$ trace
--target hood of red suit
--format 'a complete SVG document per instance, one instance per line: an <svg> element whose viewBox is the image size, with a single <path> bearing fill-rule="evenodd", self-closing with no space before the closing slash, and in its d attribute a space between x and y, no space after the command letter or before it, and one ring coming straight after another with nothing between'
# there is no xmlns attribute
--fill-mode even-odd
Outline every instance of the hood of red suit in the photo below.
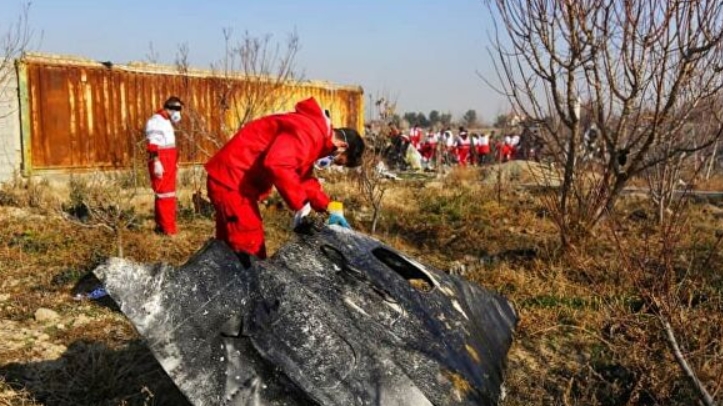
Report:
<svg viewBox="0 0 723 406"><path fill-rule="evenodd" d="M322 132L327 135L331 135L332 126L329 118L325 114L323 110L314 97L309 98L298 102L295 106L295 111L299 114L301 114L311 118Z"/></svg>

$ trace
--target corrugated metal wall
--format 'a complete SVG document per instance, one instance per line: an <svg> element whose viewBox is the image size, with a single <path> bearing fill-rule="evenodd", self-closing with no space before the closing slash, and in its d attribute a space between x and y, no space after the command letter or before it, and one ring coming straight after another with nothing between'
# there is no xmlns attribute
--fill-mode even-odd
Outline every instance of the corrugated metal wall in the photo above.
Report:
<svg viewBox="0 0 723 406"><path fill-rule="evenodd" d="M20 138L19 111L16 74L14 64L8 64L10 66L0 67L0 181L4 181L12 178L14 172L20 170L21 149Z"/></svg>
<svg viewBox="0 0 723 406"><path fill-rule="evenodd" d="M332 111L333 125L354 127L360 130L363 125L363 93L360 87L346 87L320 83L305 83L274 88L268 84L212 76L211 72L201 73L196 71L183 75L170 69L151 66L105 66L100 63L35 56L22 59L18 65L21 87L21 99L26 103L23 120L23 137L29 146L24 151L25 172L32 170L60 170L94 168L119 168L132 166L134 160L143 159L144 136L142 130L146 120L171 95L179 95L186 104L185 115L177 134L181 163L203 163L238 127L241 113L251 94L273 94L272 101L251 102L262 108L254 110L254 116L292 110L296 101L312 96Z"/></svg>

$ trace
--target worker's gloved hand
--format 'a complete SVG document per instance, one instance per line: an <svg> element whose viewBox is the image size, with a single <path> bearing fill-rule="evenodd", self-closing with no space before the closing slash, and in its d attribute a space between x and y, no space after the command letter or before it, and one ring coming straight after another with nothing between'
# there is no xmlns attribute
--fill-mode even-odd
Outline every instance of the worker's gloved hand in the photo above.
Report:
<svg viewBox="0 0 723 406"><path fill-rule="evenodd" d="M352 229L344 216L343 205L341 202L333 201L328 204L327 210L330 216L329 215L328 225L338 225L345 228Z"/></svg>
<svg viewBox="0 0 723 406"><path fill-rule="evenodd" d="M292 224L292 230L296 230L303 223L305 218L310 214L312 209L309 203L306 203L302 208L295 213Z"/></svg>
<svg viewBox="0 0 723 406"><path fill-rule="evenodd" d="M156 159L153 164L153 173L156 178L162 178L164 173L164 169L162 164L160 160Z"/></svg>

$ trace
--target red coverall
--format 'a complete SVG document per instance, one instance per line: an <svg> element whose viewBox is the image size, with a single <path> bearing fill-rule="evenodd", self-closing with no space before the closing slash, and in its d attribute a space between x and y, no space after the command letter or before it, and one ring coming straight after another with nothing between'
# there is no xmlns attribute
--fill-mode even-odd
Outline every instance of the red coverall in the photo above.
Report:
<svg viewBox="0 0 723 406"><path fill-rule="evenodd" d="M419 127L414 127L410 130L409 135L409 140L415 149L419 150L422 136L422 131Z"/></svg>
<svg viewBox="0 0 723 406"><path fill-rule="evenodd" d="M479 156L485 156L489 154L490 152L490 148L489 143L485 144L479 144L477 147L477 152Z"/></svg>
<svg viewBox="0 0 723 406"><path fill-rule="evenodd" d="M242 251L262 259L266 257L263 225L257 202L270 193L272 186L276 188L291 210L298 211L308 202L315 211L322 212L327 209L329 198L322 190L318 181L313 176L313 164L318 159L331 154L336 149L332 143L332 127L316 100L312 98L298 102L294 112L268 116L252 121L239 130L230 141L205 164L208 175L208 194L216 210L216 238L225 241L236 251Z"/></svg>
<svg viewBox="0 0 723 406"><path fill-rule="evenodd" d="M175 142L175 133L166 110L160 110L151 117L146 124L147 150L150 155L157 155L163 167L163 176L157 177L154 173L154 159L149 157L148 166L152 188L155 194L154 209L154 215L157 228L165 234L172 235L177 233L176 218L176 182L178 157Z"/></svg>
<svg viewBox="0 0 723 406"><path fill-rule="evenodd" d="M459 164L464 167L467 166L470 156L471 141L470 138L465 138L459 137L457 140L455 149Z"/></svg>
<svg viewBox="0 0 723 406"><path fill-rule="evenodd" d="M421 147L420 152L424 158L428 161L432 160L435 156L437 147L438 137L436 134L428 134L424 142Z"/></svg>
<svg viewBox="0 0 723 406"><path fill-rule="evenodd" d="M507 162L511 160L514 150L512 146L508 143L504 143L502 147L502 162Z"/></svg>

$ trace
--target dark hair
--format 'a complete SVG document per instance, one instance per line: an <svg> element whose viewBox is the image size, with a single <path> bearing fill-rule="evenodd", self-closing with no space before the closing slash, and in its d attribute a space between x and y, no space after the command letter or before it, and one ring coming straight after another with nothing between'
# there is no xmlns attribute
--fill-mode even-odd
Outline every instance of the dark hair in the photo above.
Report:
<svg viewBox="0 0 723 406"><path fill-rule="evenodd" d="M184 104L179 97L175 96L170 96L164 103L163 108L166 109L170 109L174 110L178 107L182 107L185 105Z"/></svg>
<svg viewBox="0 0 723 406"><path fill-rule="evenodd" d="M346 167L356 167L361 165L363 156L365 149L365 144L363 139L359 133L355 129L349 128L340 128L334 129L335 137L339 140L345 141L348 145L346 151L347 160Z"/></svg>

